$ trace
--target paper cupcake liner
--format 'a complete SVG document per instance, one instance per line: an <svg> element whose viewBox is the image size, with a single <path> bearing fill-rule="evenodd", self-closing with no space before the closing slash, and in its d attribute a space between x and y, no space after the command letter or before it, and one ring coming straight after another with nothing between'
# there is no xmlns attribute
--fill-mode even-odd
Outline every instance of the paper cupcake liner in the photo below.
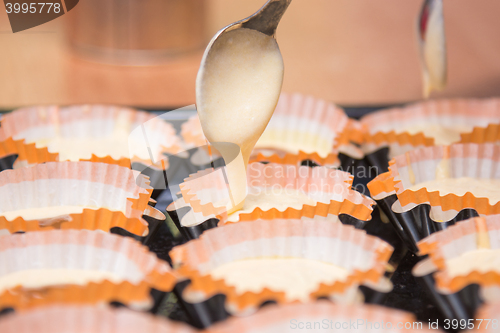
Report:
<svg viewBox="0 0 500 333"><path fill-rule="evenodd" d="M207 140L204 135L200 120L197 114L188 119L188 120L181 125L181 136L184 142L190 147L201 147L207 145Z"/></svg>
<svg viewBox="0 0 500 333"><path fill-rule="evenodd" d="M354 120L348 118L344 111L330 102L299 94L281 94L280 98L273 115L263 134L257 143L250 158L251 162L267 162L287 164L299 164L303 161L310 160L320 165L329 165L338 166L340 162L338 156L340 148L353 142L360 143L362 139L362 127ZM349 150L354 150L352 157L362 158L362 152L357 148L353 146ZM317 150L304 151L299 148L308 143Z"/></svg>
<svg viewBox="0 0 500 333"><path fill-rule="evenodd" d="M478 143L476 144L485 143L496 143L500 142L500 124L490 124L486 127L475 127L471 133L466 133L462 134L462 138L461 142L466 143Z"/></svg>
<svg viewBox="0 0 500 333"><path fill-rule="evenodd" d="M448 194L440 195L438 191L430 192L425 188L416 191L408 190L412 185L436 179L436 171L442 163L449 163L449 177L454 178L466 177L477 178L496 178L500 169L500 146L492 144L455 144L450 146L430 147L411 151L392 160L388 172L378 176L367 185L371 195L381 207L404 239L408 242L411 249L416 250L415 243L435 231L443 229L461 220L480 215L489 215L500 214L500 203L490 204L488 198L475 197L472 193L468 192L463 195Z"/></svg>
<svg viewBox="0 0 500 333"><path fill-rule="evenodd" d="M7 170L0 173L0 196L4 199L0 206L0 214L10 214L6 216L0 216L0 230L5 230L9 232L48 230L56 228L69 229L97 229L108 231L114 227L120 227L132 233L142 236L148 231L146 222L142 217L148 205L152 190L148 178L128 168L103 163L81 162L49 162L32 167L14 170ZM16 211L60 206L92 207L96 209L85 208L82 213L66 214L50 218L27 220L21 215L13 216Z"/></svg>
<svg viewBox="0 0 500 333"><path fill-rule="evenodd" d="M477 198L470 194L459 196L452 194L445 196L440 196L438 192L429 192L425 189L414 192L406 189L412 185L411 171L415 179L413 183L418 183L436 178L436 169L442 160L449 160L450 178L468 177L481 179L488 178L497 178L500 167L500 146L492 144L456 144L451 146L431 147L412 151L405 155L396 157L393 164L391 161L390 170L398 198L403 207L410 204L418 204L428 202L433 206L439 205L445 210L452 209L458 211L465 208L474 208L481 214L489 215L500 213L500 203L490 205L486 198Z"/></svg>
<svg viewBox="0 0 500 333"><path fill-rule="evenodd" d="M353 145L346 145L336 149L328 158L323 158L316 153L309 154L302 152L294 155L268 149L259 151L250 158L252 163L258 162L263 163L270 163L296 165L309 166L325 166L355 173L355 169L364 163L364 155L360 149Z"/></svg>
<svg viewBox="0 0 500 333"><path fill-rule="evenodd" d="M231 318L224 322L215 325L208 330L212 333L222 333L237 332L241 333L252 332L292 332L296 330L313 331L330 331L335 332L340 331L365 333L377 331L384 332L443 332L439 330L428 330L428 323L419 323L413 314L379 306L369 305L357 306L334 304L323 300L310 304L293 304L281 306L270 306L249 317Z"/></svg>
<svg viewBox="0 0 500 333"><path fill-rule="evenodd" d="M455 217L445 222L436 222L431 217L431 206L427 204L422 204L403 212L395 212L392 207L399 206L396 194L377 200L377 204L387 217L405 246L411 251L415 253L419 252L417 243L421 240L438 231L443 230L459 222L480 215L473 209L464 209L457 213Z"/></svg>
<svg viewBox="0 0 500 333"><path fill-rule="evenodd" d="M320 156L318 153L307 153L300 151L296 154L292 154L275 149L265 148L267 149L254 149L250 158L250 163L261 162L284 164L299 165L305 161L311 161L318 165L333 167L341 167L341 162L339 157L339 153L337 149L332 149L332 152L325 157Z"/></svg>
<svg viewBox="0 0 500 333"><path fill-rule="evenodd" d="M480 248L486 244L493 249L499 248L500 216L489 216L469 219L440 232L435 233L418 243L420 255L430 255L412 270L419 280L424 282L427 290L433 297L440 310L449 318L468 319L473 319L477 308L484 302L500 301L500 274L493 271L485 272L480 272L476 270L471 270L466 274L451 277L446 270L445 261L456 257L464 253Z"/></svg>
<svg viewBox="0 0 500 333"><path fill-rule="evenodd" d="M467 321L474 318L474 315L482 303L479 286L473 283L454 293L448 293L444 294L437 290L435 284L435 280L432 273L427 273L420 275L414 273L415 278L425 291L443 317L450 320L463 320Z"/></svg>
<svg viewBox="0 0 500 333"><path fill-rule="evenodd" d="M81 156L80 160L113 164L129 167L132 162L142 162L148 165L164 158L163 153L177 153L180 149L180 140L175 134L175 129L169 124L146 112L121 107L94 105L69 106L71 107L44 106L19 109L3 117L1 122L0 139L0 156L19 154L18 160L20 166L60 160L58 152L49 152L48 148L39 145L44 142L59 135L64 138L99 139L106 135L111 136L118 131L129 135L128 140L132 140L138 146L126 156L115 158L108 156L98 156L94 154L89 158Z"/></svg>
<svg viewBox="0 0 500 333"><path fill-rule="evenodd" d="M409 150L424 146L434 146L434 138L425 137L422 132L413 135L407 132L396 133L395 130L418 124L434 124L452 127L461 126L474 127L472 133L461 134L460 143L481 143L490 142L499 135L497 131L498 125L488 128L488 136L484 136L487 127L492 124L500 124L500 99L456 99L452 100L435 100L412 104L401 108L393 108L377 112L364 116L360 121L365 128L364 148L366 153L372 152L382 147L390 146L396 152L391 152L392 156L404 153Z"/></svg>
<svg viewBox="0 0 500 333"><path fill-rule="evenodd" d="M114 281L104 280L80 284L36 285L17 285L0 293L0 309L9 308L20 310L56 303L75 304L92 304L115 301L125 304L141 303L146 304L150 302L149 294L152 288L162 291L170 291L174 287L176 276L166 262L161 261L143 245L131 239L98 231L80 230L51 230L53 231L25 233L0 237L1 274L5 276L16 272L31 270L43 271L59 269L66 270L101 271L114 274Z"/></svg>
<svg viewBox="0 0 500 333"><path fill-rule="evenodd" d="M197 226L211 219L220 219L219 225L243 221L251 221L257 219L294 218L317 218L338 221L338 216L345 215L343 219L362 228L371 218L373 200L351 189L352 177L349 173L324 167L313 168L301 166L253 163L248 167L248 183L253 191L276 188L299 191L316 203L312 205L304 204L300 209L289 207L281 211L275 208L264 210L257 208L250 212L240 214L236 221L228 220L227 209L224 202L230 202L229 191L225 181L224 168L203 170L189 177L180 185L182 197L171 204L167 210L171 213L177 213L181 226Z"/></svg>
<svg viewBox="0 0 500 333"><path fill-rule="evenodd" d="M191 282L182 293L182 298L185 302L194 303L202 302L217 294L226 295L225 309L230 313L237 314L253 312L262 304L268 301L274 301L280 304L289 303L284 292L265 288L258 292L246 292L240 295L233 286L229 285L223 280L215 280L209 272L222 264L248 258L269 257L298 257L330 263L343 267L349 271L349 276L343 281L333 281L329 283L322 283L308 296L311 301L321 297L346 297L343 301L352 302L352 295L348 295L360 285L364 284L375 285L383 281L387 262L393 251L392 247L381 240L352 227L322 221L278 220L261 220L230 225L208 231L199 239L177 247L172 250L171 257L177 273Z"/></svg>
<svg viewBox="0 0 500 333"><path fill-rule="evenodd" d="M303 191L319 203L315 206L306 206L301 210L288 209L283 212L279 212L274 209L266 212L257 210L251 213L240 215L239 221L253 220L258 217L266 219L287 217L288 218L313 217L318 215L325 217L329 214L347 214L362 220L368 220L371 216L373 201L350 188L352 183L352 176L348 173L323 167L313 168L287 165L254 163L248 168L247 181L251 187L259 188L276 187L287 188ZM223 199L229 199L227 185L223 176L224 168L214 170L204 170L190 177L180 186L183 197L193 208L195 212L202 212L206 217L214 214L223 217L226 212L226 207L218 206L214 203L219 202ZM205 198L200 191L211 190Z"/></svg>
<svg viewBox="0 0 500 333"><path fill-rule="evenodd" d="M493 285L500 286L500 272L490 271L481 272L477 270L470 270L466 275L450 276L446 268L446 261L457 257L468 252L479 249L485 246L490 249L500 249L500 215L495 216L479 217L470 219L448 229L430 236L418 243L419 248L422 255L428 254L430 259L438 270L434 275L436 282L436 287L446 291L455 292L471 284L477 284L483 286L489 286Z"/></svg>
<svg viewBox="0 0 500 333"><path fill-rule="evenodd" d="M163 333L167 332L176 333L194 333L195 330L186 325L173 322L163 318L123 308L118 308L90 306L68 306L54 305L31 310L20 313L12 314L3 318L0 322L0 331L3 333L30 333L34 332L43 333L81 333L85 332L100 333L134 333L138 332L151 333Z"/></svg>

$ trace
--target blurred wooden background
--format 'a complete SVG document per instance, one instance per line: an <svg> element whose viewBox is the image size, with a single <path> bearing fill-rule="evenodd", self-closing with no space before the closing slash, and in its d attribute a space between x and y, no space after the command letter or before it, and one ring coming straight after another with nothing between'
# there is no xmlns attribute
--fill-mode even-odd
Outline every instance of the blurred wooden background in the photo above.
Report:
<svg viewBox="0 0 500 333"><path fill-rule="evenodd" d="M278 29L278 40L285 62L284 91L310 94L347 106L380 105L414 101L422 98L419 62L415 38L415 20L422 1L380 0L294 0ZM72 12L54 21L33 29L12 34L3 5L0 14L0 110L35 104L110 103L150 108L178 107L193 104L195 100L194 85L202 50L170 59L158 66L136 67L105 65L80 59L69 51L64 37L66 23ZM432 97L483 97L500 95L500 39L498 35L500 30L500 0L445 0L445 9L449 70L449 86ZM206 41L221 27L247 16L261 7L265 0L208 0Z"/></svg>

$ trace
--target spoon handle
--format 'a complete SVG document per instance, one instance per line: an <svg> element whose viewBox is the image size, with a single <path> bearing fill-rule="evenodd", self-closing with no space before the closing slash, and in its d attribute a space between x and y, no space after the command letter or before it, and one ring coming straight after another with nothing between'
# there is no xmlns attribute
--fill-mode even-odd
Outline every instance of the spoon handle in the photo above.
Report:
<svg viewBox="0 0 500 333"><path fill-rule="evenodd" d="M250 17L242 22L241 27L256 30L270 36L274 36L278 25L283 15L287 9L290 4L292 0L269 0L260 10Z"/></svg>

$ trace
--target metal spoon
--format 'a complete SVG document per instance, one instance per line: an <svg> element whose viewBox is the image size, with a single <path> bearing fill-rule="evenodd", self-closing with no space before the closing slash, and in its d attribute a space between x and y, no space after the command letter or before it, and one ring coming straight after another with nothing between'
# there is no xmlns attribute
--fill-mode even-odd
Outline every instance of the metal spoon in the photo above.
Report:
<svg viewBox="0 0 500 333"><path fill-rule="evenodd" d="M213 133L207 136L209 142L222 155L228 171L226 180L228 186L230 202L227 208L229 214L242 208L246 194L246 184L238 180L246 178L246 169L251 150L256 143L251 141L261 134L270 118L278 100L283 78L283 61L275 37L277 27L281 19L292 0L269 0L261 9L251 16L231 24L217 32L208 45L203 56L196 81L196 94L197 108L203 128L205 117L213 116L213 110L217 110L214 118L216 126L205 123ZM238 136L231 133L238 130L227 131L227 136L214 134L221 131L216 128L230 118L236 126L234 119L254 121L254 117L250 117L250 111L254 107L260 108L252 129L246 131ZM252 37L248 39L233 41L230 35L237 36L241 33L244 37L249 32ZM238 96L243 91L243 98L230 98L228 103L222 102L229 93ZM258 71L265 69L265 76L270 78L267 85L262 84L262 76ZM225 51L224 47L228 47L233 53L229 56L224 57ZM246 76L242 79L237 68L244 68ZM214 142L213 138L224 138L230 142ZM232 118L228 116L230 111L241 118ZM204 100L216 101L208 104L205 110ZM253 58L248 57L243 51L250 53ZM235 107L238 103L241 107L235 112ZM261 54L252 51L261 51L265 53ZM259 97L263 100L259 106ZM271 56L265 57L267 51ZM262 86L269 88L263 91ZM247 98L252 95L257 98ZM253 103L246 100L258 101ZM230 88L228 82L232 83Z"/></svg>
<svg viewBox="0 0 500 333"><path fill-rule="evenodd" d="M443 0L425 0L417 21L417 28L418 44L420 52L424 89L424 97L427 98L432 90L441 90L445 88L447 80L447 65L446 44L445 29L443 11Z"/></svg>
<svg viewBox="0 0 500 333"><path fill-rule="evenodd" d="M207 55L215 41L224 33L234 30L243 28L255 30L272 37L275 38L276 29L282 17L290 4L292 0L269 0L261 9L249 17L231 24L218 31L207 46L202 62L201 66L203 66Z"/></svg>

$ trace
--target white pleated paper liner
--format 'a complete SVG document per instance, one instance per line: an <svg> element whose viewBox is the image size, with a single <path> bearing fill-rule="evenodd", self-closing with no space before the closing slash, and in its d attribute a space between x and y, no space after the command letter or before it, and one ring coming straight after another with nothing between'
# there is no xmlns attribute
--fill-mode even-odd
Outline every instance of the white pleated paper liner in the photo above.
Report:
<svg viewBox="0 0 500 333"><path fill-rule="evenodd" d="M384 277L387 262L393 250L389 244L360 230L340 224L313 220L308 221L276 219L237 223L206 231L200 238L174 248L170 254L175 270L180 277L190 281L183 290L178 290L179 297L194 312L199 311L196 316L207 319L202 322L206 327L213 322L225 318L220 314L224 312L240 315L254 313L264 302L273 301L279 304L286 304L296 302L307 303L312 302L321 297L329 298L340 303L352 304L360 301L359 285L365 285L388 293L393 288ZM341 277L331 273L326 273L324 279L307 283L304 290L298 293L289 293L286 286L287 281L282 280L256 285L250 288L238 286L224 278L218 279L211 275L217 269L224 265L238 263L253 259L284 259L286 258L303 259L310 263L321 263L342 269L345 274ZM219 300L219 307L204 308L195 306L214 299L218 295L224 295ZM256 277L248 276L251 283ZM294 270L302 273L306 279L305 271Z"/></svg>
<svg viewBox="0 0 500 333"><path fill-rule="evenodd" d="M311 167L291 165L253 163L248 166L247 182L250 186L248 199L267 202L267 198L271 200L290 200L291 196L294 200L267 206L262 204L244 206L242 210L228 216L227 212L231 202L228 186L225 180L225 168L203 170L187 178L180 186L182 197L173 202L167 209L172 219L178 223L181 228L190 228L194 230L184 230L192 235L188 238L195 238L205 230L219 225L259 219L289 218L322 219L334 222L341 222L354 225L362 229L371 218L373 201L360 193L351 189L352 177L349 173L324 167Z"/></svg>
<svg viewBox="0 0 500 333"><path fill-rule="evenodd" d="M233 317L224 322L216 324L207 331L211 333L228 333L232 332L247 333L270 333L274 332L291 333L299 331L310 332L344 332L348 333L389 332L442 332L438 329L429 330L427 322L419 322L412 314L380 306L370 305L340 305L324 300L309 304L293 304L280 306L274 305L266 307L254 315L246 317Z"/></svg>
<svg viewBox="0 0 500 333"><path fill-rule="evenodd" d="M181 125L181 136L183 140L187 147L199 147L207 145L208 141L204 135L200 120L197 114L188 119L188 120Z"/></svg>
<svg viewBox="0 0 500 333"><path fill-rule="evenodd" d="M3 333L31 333L35 332L40 333L135 333L139 332L148 333L193 333L197 331L184 324L176 323L160 317L134 311L124 308L113 308L106 306L71 306L53 305L30 310L20 313L11 314L0 319L0 331Z"/></svg>
<svg viewBox="0 0 500 333"><path fill-rule="evenodd" d="M110 164L89 162L47 162L33 167L14 170L6 170L0 173L0 195L3 199L0 203L0 231L9 232L48 230L56 228L69 229L85 229L109 231L112 227L120 227L131 233L141 236L148 234L148 225L142 217L147 209L152 190L148 178L128 168Z"/></svg>
<svg viewBox="0 0 500 333"><path fill-rule="evenodd" d="M414 191L411 187L425 182L430 183L450 179L467 184L466 180L500 180L500 146L493 144L454 144L449 146L428 147L410 151L403 155L398 156L391 161L389 171L378 176L368 184L371 195L377 202L386 214L405 243L413 251L418 251L416 243L436 231L444 229L458 221L479 215L484 216L500 214L500 202L492 202L490 197L477 196L470 191L463 191L463 187L451 187L457 185L450 184L450 192L430 191L425 187Z"/></svg>
<svg viewBox="0 0 500 333"><path fill-rule="evenodd" d="M413 149L431 146L456 143L475 143L500 142L500 99L467 99L433 100L412 104L399 108L393 108L372 113L365 116L360 120L365 130L363 150L372 164L381 167L384 172L390 159ZM389 150L377 152L386 146Z"/></svg>
<svg viewBox="0 0 500 333"><path fill-rule="evenodd" d="M301 94L281 94L278 104L270 121L255 147L251 157L251 161L293 164L300 164L301 161L310 160L319 165L339 166L340 162L338 156L341 151L354 158L360 159L364 156L361 151L350 142L360 143L362 139L362 127L354 120L348 118L344 111L330 102Z"/></svg>
<svg viewBox="0 0 500 333"><path fill-rule="evenodd" d="M413 273L432 296L437 306L447 318L472 319L478 307L484 302L500 302L500 273L498 267L494 267L495 254L500 248L500 216L478 217L466 220L445 230L433 234L418 243L421 255L430 255L414 267Z"/></svg>
<svg viewBox="0 0 500 333"><path fill-rule="evenodd" d="M52 230L48 231L0 236L0 281L2 281L0 295L0 309L11 308L19 311L51 304L98 304L116 301L126 305L148 309L153 305L150 294L153 289L165 292L172 290L177 279L167 263L160 260L144 246L130 238L97 231L81 230Z"/></svg>
<svg viewBox="0 0 500 333"><path fill-rule="evenodd" d="M176 135L173 126L149 113L132 109L114 106L92 105L78 105L69 107L47 106L41 106L19 109L2 117L0 135L0 156L19 154L15 167L27 166L48 161L75 161L84 160L114 164L130 167L132 162L141 162L148 165L164 159L164 153L175 153L179 151L181 145L180 140Z"/></svg>
<svg viewBox="0 0 500 333"><path fill-rule="evenodd" d="M415 279L425 291L430 300L434 303L436 310L440 312L441 316L451 321L465 321L472 320L476 311L482 303L479 286L476 284L469 285L454 293L448 294L443 294L438 291L435 286L435 280L431 273L419 275L414 273Z"/></svg>
<svg viewBox="0 0 500 333"><path fill-rule="evenodd" d="M482 286L500 286L500 265L495 265L496 261L500 262L500 215L472 218L428 237L418 243L421 255L429 254L429 259L437 269L435 274L436 286L441 292L455 292L470 284L476 283Z"/></svg>

